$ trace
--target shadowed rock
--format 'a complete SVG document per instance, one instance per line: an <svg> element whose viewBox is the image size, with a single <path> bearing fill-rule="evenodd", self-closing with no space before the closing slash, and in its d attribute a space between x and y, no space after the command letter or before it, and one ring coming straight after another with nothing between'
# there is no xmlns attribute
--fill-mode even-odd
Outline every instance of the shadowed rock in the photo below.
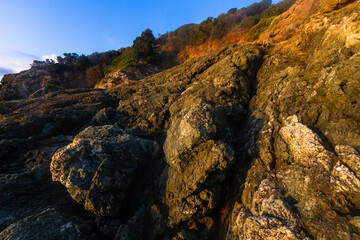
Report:
<svg viewBox="0 0 360 240"><path fill-rule="evenodd" d="M119 128L111 125L107 125L100 127L89 127L76 135L72 143L56 152L52 159L50 167L53 181L60 181L67 189L72 198L81 204L85 206L85 209L99 215L116 215L123 206L124 201L127 199L129 190L134 181L138 178L137 173L138 167L146 161L149 161L157 155L159 148L155 142L138 138L130 134L127 134Z"/></svg>

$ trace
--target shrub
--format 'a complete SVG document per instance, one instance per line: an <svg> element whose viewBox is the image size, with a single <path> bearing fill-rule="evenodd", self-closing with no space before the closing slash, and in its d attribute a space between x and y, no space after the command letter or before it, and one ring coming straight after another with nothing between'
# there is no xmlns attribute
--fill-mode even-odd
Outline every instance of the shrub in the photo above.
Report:
<svg viewBox="0 0 360 240"><path fill-rule="evenodd" d="M104 76L104 72L101 66L100 65L97 65L90 67L86 69L86 78L88 82L89 86L90 87L94 87Z"/></svg>
<svg viewBox="0 0 360 240"><path fill-rule="evenodd" d="M126 68L130 66L135 66L139 64L137 60L135 51L133 48L129 47L124 50L124 52L118 57L113 60L111 67L113 69Z"/></svg>
<svg viewBox="0 0 360 240"><path fill-rule="evenodd" d="M45 89L48 90L56 87L54 84L50 83L46 83L45 85Z"/></svg>
<svg viewBox="0 0 360 240"><path fill-rule="evenodd" d="M270 28L271 29L279 23L283 18L283 16L279 16L281 17L276 17L272 22Z"/></svg>
<svg viewBox="0 0 360 240"><path fill-rule="evenodd" d="M255 16L251 16L247 17L243 19L242 20L237 26L239 27L237 28L244 29L248 29L252 27L258 23L259 19L259 17Z"/></svg>
<svg viewBox="0 0 360 240"><path fill-rule="evenodd" d="M276 16L273 16L268 18L262 19L254 26L250 29L249 34L248 40L252 41L258 39L261 34L267 30L272 23L275 17Z"/></svg>

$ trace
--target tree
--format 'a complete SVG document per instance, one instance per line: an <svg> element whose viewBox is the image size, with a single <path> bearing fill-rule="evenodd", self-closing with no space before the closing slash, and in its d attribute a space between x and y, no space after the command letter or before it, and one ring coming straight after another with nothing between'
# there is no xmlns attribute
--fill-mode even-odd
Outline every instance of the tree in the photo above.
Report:
<svg viewBox="0 0 360 240"><path fill-rule="evenodd" d="M78 71L83 72L90 66L91 66L90 62L86 56L85 55L81 55L76 61L76 63L74 67L74 70Z"/></svg>
<svg viewBox="0 0 360 240"><path fill-rule="evenodd" d="M57 57L57 60L59 64L64 64L68 66L74 66L76 62L76 61L78 58L79 57L78 54L74 53L64 53L64 58L63 58L60 56Z"/></svg>
<svg viewBox="0 0 360 240"><path fill-rule="evenodd" d="M227 14L233 14L237 12L237 8L232 8L228 10Z"/></svg>
<svg viewBox="0 0 360 240"><path fill-rule="evenodd" d="M32 68L43 68L47 66L46 62L42 61L34 60L32 64L31 65Z"/></svg>
<svg viewBox="0 0 360 240"><path fill-rule="evenodd" d="M155 56L155 52L154 47L156 44L156 40L151 30L149 29L145 29L147 30L143 31L140 37L138 37L134 40L132 48L134 49L136 56L140 59L150 59L154 57Z"/></svg>

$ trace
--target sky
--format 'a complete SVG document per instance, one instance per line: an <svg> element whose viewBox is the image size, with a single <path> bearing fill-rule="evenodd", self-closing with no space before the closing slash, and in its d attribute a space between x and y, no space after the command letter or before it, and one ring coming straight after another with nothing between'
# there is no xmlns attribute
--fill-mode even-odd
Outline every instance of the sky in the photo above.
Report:
<svg viewBox="0 0 360 240"><path fill-rule="evenodd" d="M181 26L188 23L200 23L208 17L216 17L232 8L242 8L261 0L154 0L150 1L140 0L0 0L0 80L4 74L18 72L29 68L33 60L44 60L48 58L54 59L58 56L68 52L88 55L94 52L113 50L132 45L132 41L145 29L150 28L156 37L168 31L172 31Z"/></svg>

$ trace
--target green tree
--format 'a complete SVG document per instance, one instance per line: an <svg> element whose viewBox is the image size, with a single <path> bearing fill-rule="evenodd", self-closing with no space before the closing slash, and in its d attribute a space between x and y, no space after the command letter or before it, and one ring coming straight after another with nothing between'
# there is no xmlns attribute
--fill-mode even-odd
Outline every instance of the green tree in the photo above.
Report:
<svg viewBox="0 0 360 240"><path fill-rule="evenodd" d="M149 29L145 29L147 30L143 31L140 37L138 37L134 40L132 48L133 48L136 56L137 57L144 60L146 59L151 61L155 54L154 46L156 45L156 40L151 30Z"/></svg>
<svg viewBox="0 0 360 240"><path fill-rule="evenodd" d="M74 68L74 70L78 71L83 72L89 67L91 66L89 59L84 55L81 55L76 61Z"/></svg>

